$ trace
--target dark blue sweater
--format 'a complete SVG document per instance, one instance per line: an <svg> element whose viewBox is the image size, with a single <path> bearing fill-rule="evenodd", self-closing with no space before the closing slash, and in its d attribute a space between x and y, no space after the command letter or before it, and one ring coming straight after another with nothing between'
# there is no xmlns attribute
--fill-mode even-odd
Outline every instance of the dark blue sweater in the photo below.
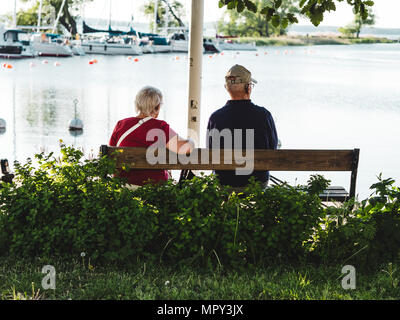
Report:
<svg viewBox="0 0 400 320"><path fill-rule="evenodd" d="M226 148L232 148L238 145L238 141L235 141L234 133L233 129L242 129L242 136L241 140L243 151L246 147L246 129L254 129L254 149L276 149L278 141L275 124L271 114L267 109L256 105L249 100L229 100L224 107L220 108L211 115L208 122L207 131L207 148L217 148L219 143L221 149ZM269 171L255 171L250 175L236 175L234 171L226 171L216 170L215 172L222 184L237 187L246 185L250 177L254 176L256 180L264 183L269 180ZM234 146L224 145L224 139L220 137L220 141L215 141L213 146L213 139L209 132L213 129L220 131L224 129L230 129Z"/></svg>

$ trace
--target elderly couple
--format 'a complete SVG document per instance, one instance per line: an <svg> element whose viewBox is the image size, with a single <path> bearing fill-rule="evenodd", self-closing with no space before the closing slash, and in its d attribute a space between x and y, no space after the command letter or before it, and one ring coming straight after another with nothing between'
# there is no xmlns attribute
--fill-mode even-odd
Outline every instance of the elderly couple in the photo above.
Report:
<svg viewBox="0 0 400 320"><path fill-rule="evenodd" d="M213 129L220 132L225 129L232 131L236 129L254 129L254 149L276 149L278 141L275 125L270 112L263 107L253 104L250 99L252 89L257 81L251 78L251 72L241 65L234 65L227 73L225 77L225 87L231 98L224 106L216 111L210 116L207 129L209 133ZM167 149L177 153L185 154L193 150L194 146L192 141L180 138L165 121L157 120L162 103L162 94L158 89L148 86L143 88L138 92L135 102L137 116L124 119L118 122L112 134L109 144L110 146L131 147L148 147L155 142L146 140L148 132L152 129L158 129L163 131L165 135L164 143ZM215 172L221 184L236 187L242 187L247 184L251 176L266 185L269 179L269 171L255 171L249 175L236 175L234 171L216 171ZM127 172L121 172L120 176L126 178L129 184L142 185L148 181L159 182L168 180L169 176L167 170L131 170ZM208 147L213 149L213 144L220 146L220 141L213 141L212 135L208 135ZM244 146L247 138L242 135L240 145ZM233 139L241 139L237 135L232 135ZM232 145L236 145L234 140Z"/></svg>

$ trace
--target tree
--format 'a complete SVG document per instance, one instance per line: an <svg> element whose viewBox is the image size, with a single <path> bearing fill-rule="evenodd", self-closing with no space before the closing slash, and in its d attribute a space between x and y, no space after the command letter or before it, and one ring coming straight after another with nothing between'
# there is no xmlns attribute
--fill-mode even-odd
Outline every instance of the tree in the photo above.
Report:
<svg viewBox="0 0 400 320"><path fill-rule="evenodd" d="M254 12L246 9L240 13L235 10L229 10L224 14L229 16L229 20L227 23L224 16L218 23L218 31L229 35L240 36L263 36L268 37L272 34L282 35L286 34L289 21L281 24L276 21L269 22L264 14L261 13L261 9L268 3L268 0L254 0L258 10ZM300 0L283 0L282 4L278 10L279 20L284 20L287 13L298 13L298 8L295 6Z"/></svg>
<svg viewBox="0 0 400 320"><path fill-rule="evenodd" d="M370 0L300 0L297 7L299 9L299 13L308 17L311 22L317 27L323 19L326 12L335 11L336 9L336 3L345 1L353 7L355 14L360 14L360 16L364 21L368 19L369 6L370 7L374 6L374 1ZM277 24L285 25L287 22L292 23L299 23L295 13L289 12L283 16L279 14L279 9L283 4L284 0L267 0L263 6L260 12L266 16L267 21L270 21L276 25ZM221 8L225 6L231 10L235 10L240 13L244 11L245 8L255 13L259 10L256 4L257 0L218 0L219 7Z"/></svg>
<svg viewBox="0 0 400 320"><path fill-rule="evenodd" d="M368 14L368 15L367 19L363 20L363 18L359 15L361 14L355 14L353 22L345 27L339 29L340 32L348 36L356 36L357 40L359 37L360 33L362 29L365 25L374 25L375 23L375 17L374 13L370 10Z"/></svg>
<svg viewBox="0 0 400 320"><path fill-rule="evenodd" d="M184 5L180 2L175 0L171 3L166 0L150 0L146 2L142 9L145 15L150 18L150 29L154 30L158 29L154 27L155 15L155 1L158 1L157 8L157 25L165 26L166 22L166 15L169 13L173 18L172 20L168 20L168 27L184 27L184 23L182 21L182 17L184 17Z"/></svg>
<svg viewBox="0 0 400 320"><path fill-rule="evenodd" d="M94 0L66 0L62 11L59 19L59 23L63 26L73 35L77 34L77 30L76 19L79 15L79 9L82 4ZM52 25L55 21L57 15L61 8L63 0L43 0L41 20L41 25ZM20 10L17 15L17 21L18 25L37 25L38 20L39 2L38 0L21 0L24 2L33 2L32 7L26 10Z"/></svg>

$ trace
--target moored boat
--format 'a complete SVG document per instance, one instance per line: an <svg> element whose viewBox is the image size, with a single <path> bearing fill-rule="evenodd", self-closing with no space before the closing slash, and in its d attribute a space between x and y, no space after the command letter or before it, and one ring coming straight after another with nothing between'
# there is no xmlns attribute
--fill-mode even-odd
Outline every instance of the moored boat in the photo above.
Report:
<svg viewBox="0 0 400 320"><path fill-rule="evenodd" d="M36 56L36 55L30 44L29 40L20 39L20 35L26 35L26 32L18 29L6 29L0 26L0 57L4 58L11 59L32 58Z"/></svg>
<svg viewBox="0 0 400 320"><path fill-rule="evenodd" d="M70 57L74 55L70 47L62 40L61 36L56 34L42 33L33 33L31 36L31 43L33 50L37 52L39 56L46 57Z"/></svg>

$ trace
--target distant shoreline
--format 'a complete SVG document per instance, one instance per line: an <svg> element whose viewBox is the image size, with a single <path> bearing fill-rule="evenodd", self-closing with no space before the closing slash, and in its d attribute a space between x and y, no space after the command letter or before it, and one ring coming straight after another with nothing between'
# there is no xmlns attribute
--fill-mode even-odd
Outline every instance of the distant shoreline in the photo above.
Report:
<svg viewBox="0 0 400 320"><path fill-rule="evenodd" d="M297 35L295 36L290 36L268 37L270 38L262 37L242 37L234 40L241 43L256 43L256 46L301 46L324 45L340 45L363 44L390 43L399 43L399 40L395 40L386 38L378 37L367 36L358 38L352 38L337 36L331 36L311 35L309 36Z"/></svg>

